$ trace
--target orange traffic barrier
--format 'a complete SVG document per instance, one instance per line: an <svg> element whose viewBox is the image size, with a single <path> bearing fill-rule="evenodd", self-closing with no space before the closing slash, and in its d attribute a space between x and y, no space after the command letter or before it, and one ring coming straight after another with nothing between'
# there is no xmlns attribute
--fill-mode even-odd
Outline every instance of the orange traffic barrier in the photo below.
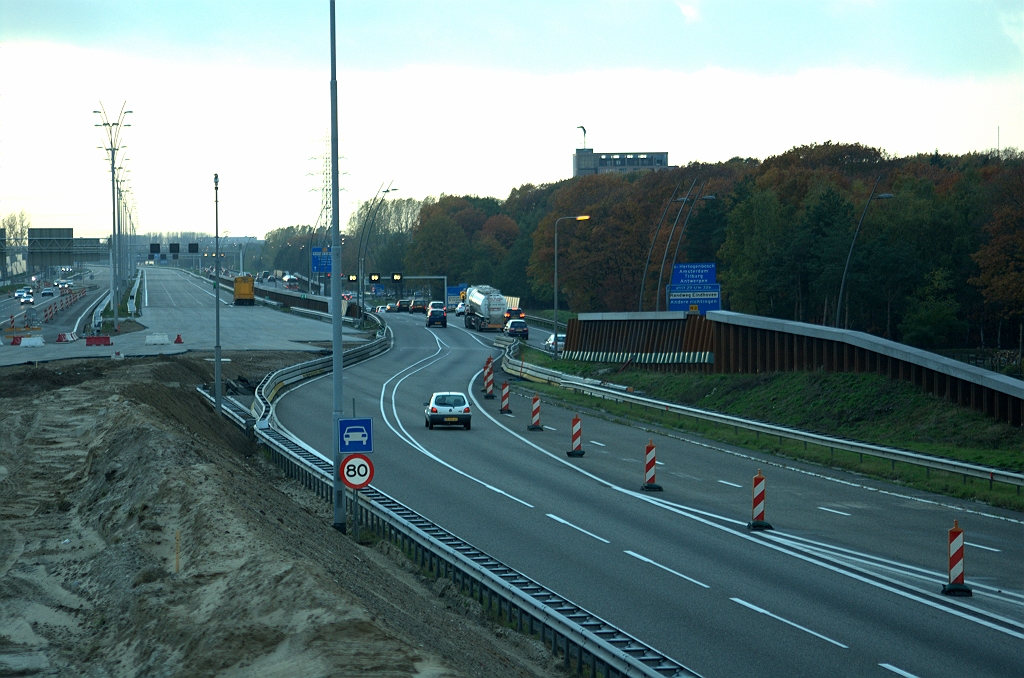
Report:
<svg viewBox="0 0 1024 678"><path fill-rule="evenodd" d="M543 429L540 423L540 398L536 393L532 399L532 410L531 423L528 427L528 430L533 431L542 431Z"/></svg>
<svg viewBox="0 0 1024 678"><path fill-rule="evenodd" d="M949 583L942 586L942 593L953 596L966 597L971 597L973 593L971 588L965 584L964 562L964 531L958 527L958 520L954 520L954 526L948 531Z"/></svg>
<svg viewBox="0 0 1024 678"><path fill-rule="evenodd" d="M571 421L571 449L566 453L570 457L580 457L584 456L584 451L582 450L581 441L582 436L581 429L581 420L578 415L574 415Z"/></svg>
<svg viewBox="0 0 1024 678"><path fill-rule="evenodd" d="M656 483L656 448L651 438L645 449L645 479L641 489L647 491L663 491L662 487Z"/></svg>

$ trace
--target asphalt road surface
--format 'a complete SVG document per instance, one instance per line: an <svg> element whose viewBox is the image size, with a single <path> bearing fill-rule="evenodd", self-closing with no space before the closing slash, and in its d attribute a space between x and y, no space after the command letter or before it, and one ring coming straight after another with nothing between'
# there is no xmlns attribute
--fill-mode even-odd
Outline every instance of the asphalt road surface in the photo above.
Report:
<svg viewBox="0 0 1024 678"><path fill-rule="evenodd" d="M456 534L706 676L1002 676L1019 675L1024 661L1024 527L1020 515L671 433L586 416L583 423L584 458L569 459L571 411L543 404L541 432L528 432L529 400L517 396L511 401L512 416L498 414L499 401L482 399L480 373L487 356L499 357L490 335L467 331L458 323L427 330L422 315L388 314L396 342L388 353L345 370L345 414L374 417L374 485ZM281 423L325 455L331 451L331 380L320 378L289 392L276 407ZM475 400L473 430L424 428L423 403L439 390L465 391ZM967 575L975 597L954 600L938 593L946 579L946 532L956 518L967 532ZM752 477L760 467L768 479L768 518L776 531L749 533ZM644 446L650 439L657 445L659 493L641 493ZM496 384L509 377L496 370Z"/></svg>

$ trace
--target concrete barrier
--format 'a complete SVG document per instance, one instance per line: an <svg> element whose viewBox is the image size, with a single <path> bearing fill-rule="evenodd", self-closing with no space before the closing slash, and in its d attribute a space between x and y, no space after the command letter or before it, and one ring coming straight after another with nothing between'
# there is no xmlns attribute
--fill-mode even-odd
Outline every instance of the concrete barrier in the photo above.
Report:
<svg viewBox="0 0 1024 678"><path fill-rule="evenodd" d="M146 336L145 345L168 345L172 343L167 333L154 333Z"/></svg>
<svg viewBox="0 0 1024 678"><path fill-rule="evenodd" d="M35 337L23 337L21 340L20 345L24 347L40 347L44 346L44 339L40 335Z"/></svg>

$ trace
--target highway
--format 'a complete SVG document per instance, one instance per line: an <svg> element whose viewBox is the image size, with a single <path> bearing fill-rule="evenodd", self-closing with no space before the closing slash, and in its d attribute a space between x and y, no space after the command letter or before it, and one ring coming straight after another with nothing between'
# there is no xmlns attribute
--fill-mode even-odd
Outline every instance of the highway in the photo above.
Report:
<svg viewBox="0 0 1024 678"><path fill-rule="evenodd" d="M211 351L215 344L213 281L171 267L143 267L143 282L139 289L137 302L141 315L137 320L145 330L112 336L113 345L109 347L86 346L83 340L68 344L56 344L57 332L67 332L93 301L106 293L108 278L105 269L98 269L93 283L101 283L98 289L42 327L45 345L41 347L11 347L8 339L0 349L0 366L34 360L43 361L82 357L110 357L117 351L123 356L151 355L177 353L193 350ZM221 289L221 343L223 350L275 350L320 351L312 342L331 341L331 324L263 306L233 307L231 292ZM147 336L165 333L172 342L180 334L183 344L148 345ZM0 314L20 313L16 300L4 299L0 301ZM362 341L361 335L346 327L346 341ZM37 301L37 313L42 319L43 305ZM87 330L90 314L84 320ZM297 354L296 363L305 359Z"/></svg>
<svg viewBox="0 0 1024 678"><path fill-rule="evenodd" d="M346 370L346 415L353 401L356 416L374 416L375 486L487 552L706 676L760 675L1017 676L1024 656L1024 530L1020 515L680 435L584 416L584 458L567 459L571 412L545 403L541 415L544 432L527 432L529 400L513 397L512 416L498 415L498 401L482 399L480 373L487 356L499 356L488 335L466 331L455 317L446 329L425 329L422 315L387 314L396 342L388 353ZM281 423L326 456L331 449L331 379L315 379L287 394L276 407ZM476 401L473 430L424 428L423 403L436 390L466 390ZM973 599L951 599L938 593L945 580L946 532L956 518L967 532L967 578L976 589ZM749 533L751 479L760 467L768 478L768 520L777 528L774 532ZM643 449L649 438L657 445L659 493L641 493Z"/></svg>

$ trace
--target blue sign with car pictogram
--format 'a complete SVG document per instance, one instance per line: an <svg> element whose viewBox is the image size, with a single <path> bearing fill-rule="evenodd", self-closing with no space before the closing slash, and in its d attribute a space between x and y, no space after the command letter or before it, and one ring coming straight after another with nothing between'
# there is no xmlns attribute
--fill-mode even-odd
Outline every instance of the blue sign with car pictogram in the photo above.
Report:
<svg viewBox="0 0 1024 678"><path fill-rule="evenodd" d="M340 435L340 454L345 455L357 453L372 453L373 449L372 436L372 418L367 418L339 419Z"/></svg>

